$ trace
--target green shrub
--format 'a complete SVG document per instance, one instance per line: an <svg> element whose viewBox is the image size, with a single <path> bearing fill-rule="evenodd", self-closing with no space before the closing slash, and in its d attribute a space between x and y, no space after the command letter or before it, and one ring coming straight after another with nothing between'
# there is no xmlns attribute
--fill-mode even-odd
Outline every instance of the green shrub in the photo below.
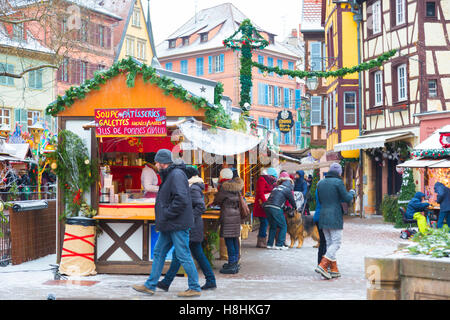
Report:
<svg viewBox="0 0 450 320"><path fill-rule="evenodd" d="M444 227L439 229L429 228L427 234L416 233L412 239L412 240L418 244L415 246L408 247L409 252L413 254L421 254L430 255L435 258L448 257L450 256L450 235L448 226L444 225Z"/></svg>
<svg viewBox="0 0 450 320"><path fill-rule="evenodd" d="M386 195L385 195L382 201L380 208L385 222L389 222L394 223L396 222L396 218L399 212L398 202L398 198L396 196Z"/></svg>

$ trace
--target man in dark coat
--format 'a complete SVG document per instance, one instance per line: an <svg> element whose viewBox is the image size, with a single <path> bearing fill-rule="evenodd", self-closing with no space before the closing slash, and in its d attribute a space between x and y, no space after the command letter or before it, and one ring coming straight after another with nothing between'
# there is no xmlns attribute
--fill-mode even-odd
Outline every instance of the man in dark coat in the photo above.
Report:
<svg viewBox="0 0 450 320"><path fill-rule="evenodd" d="M194 214L194 224L190 232L189 246L193 257L197 262L202 271L205 276L206 281L205 285L201 287L202 290L215 289L216 287L216 281L214 273L208 260L203 251L202 244L204 237L204 226L202 216L206 209L203 192L205 188L204 182L200 176L198 171L195 167L187 166L186 171L190 188L192 202L192 206ZM165 278L157 284L157 287L167 292L181 265L176 256L176 250L173 253L173 258L169 269L166 274Z"/></svg>
<svg viewBox="0 0 450 320"><path fill-rule="evenodd" d="M269 234L267 244L267 248L270 249L284 250L288 248L284 246L287 232L287 224L284 215L283 208L287 201L288 201L293 208L298 209L293 194L293 190L294 182L292 181L287 173L282 173L277 182L277 186L272 191L267 201L265 202L264 207L269 223ZM280 229L275 246L273 245L277 230L278 227Z"/></svg>
<svg viewBox="0 0 450 320"><path fill-rule="evenodd" d="M189 186L184 163L176 164L173 163L171 151L166 149L160 149L155 156L155 163L162 180L155 202L155 225L159 235L155 248L151 273L144 285L134 285L133 288L138 291L153 295L162 272L167 254L173 245L177 258L183 267L188 277L188 283L189 289L177 295L181 297L187 297L200 296L201 290L198 280L198 274L189 249L189 229L193 226L194 218Z"/></svg>
<svg viewBox="0 0 450 320"><path fill-rule="evenodd" d="M336 254L341 245L343 228L343 210L340 202L345 202L350 203L356 194L354 190L347 191L341 178L342 168L338 163L333 163L330 168L325 178L317 184L317 191L320 204L319 229L322 229L326 240L327 250L320 263L315 270L327 279L335 278L340 276L336 260ZM330 266L330 272L327 271Z"/></svg>
<svg viewBox="0 0 450 320"><path fill-rule="evenodd" d="M437 226L438 228L442 228L444 223L444 219L445 219L448 226L450 227L450 189L441 183L437 181L434 187L434 190L437 194L437 201L440 205L440 211Z"/></svg>

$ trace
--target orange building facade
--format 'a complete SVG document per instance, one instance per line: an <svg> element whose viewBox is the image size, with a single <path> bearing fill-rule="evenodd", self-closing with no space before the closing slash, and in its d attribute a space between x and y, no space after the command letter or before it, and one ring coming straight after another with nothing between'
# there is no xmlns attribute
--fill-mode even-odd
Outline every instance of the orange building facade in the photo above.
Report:
<svg viewBox="0 0 450 320"><path fill-rule="evenodd" d="M239 25L246 17L230 3L218 6L200 11L196 16L181 27L165 41L157 46L157 56L162 67L173 71L222 82L224 86L224 95L232 99L232 107L238 108L240 100L240 52L229 49L223 46L222 41L232 35L237 29ZM251 92L252 100L250 114L259 124L276 133L277 143L283 152L297 150L301 129L298 125L293 127L290 133L286 134L279 133L276 127L275 122L279 112L286 109L293 113L294 121L298 122L297 111L301 101L302 92L295 78L285 76L281 77L275 74L264 74L254 67L253 72L253 86ZM253 50L253 60L265 65L294 70L300 58L298 54L281 43L275 40L275 35L271 33L258 28L261 35L269 41L269 46L263 50Z"/></svg>

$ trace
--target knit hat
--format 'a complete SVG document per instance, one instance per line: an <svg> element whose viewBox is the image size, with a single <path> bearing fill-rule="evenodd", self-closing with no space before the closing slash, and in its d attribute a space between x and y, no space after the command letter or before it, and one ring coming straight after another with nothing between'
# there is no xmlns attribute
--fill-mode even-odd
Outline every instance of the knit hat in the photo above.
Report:
<svg viewBox="0 0 450 320"><path fill-rule="evenodd" d="M155 162L161 163L164 164L168 164L173 163L172 153L170 150L166 149L159 149L155 156Z"/></svg>
<svg viewBox="0 0 450 320"><path fill-rule="evenodd" d="M330 173L333 172L339 175L339 177L342 173L342 168L340 164L338 163L332 163L330 166L329 171Z"/></svg>
<svg viewBox="0 0 450 320"><path fill-rule="evenodd" d="M289 178L290 180L290 176L287 172L283 172L281 173L279 178Z"/></svg>
<svg viewBox="0 0 450 320"><path fill-rule="evenodd" d="M220 171L220 178L222 179L226 179L230 180L233 179L233 174L232 170L228 168L225 168Z"/></svg>
<svg viewBox="0 0 450 320"><path fill-rule="evenodd" d="M188 178L189 179L194 176L199 176L199 172L195 166L191 166L190 165L186 166L185 172Z"/></svg>
<svg viewBox="0 0 450 320"><path fill-rule="evenodd" d="M276 177L278 176L278 174L276 170L277 169L272 168L268 168L267 170L267 174L271 176Z"/></svg>

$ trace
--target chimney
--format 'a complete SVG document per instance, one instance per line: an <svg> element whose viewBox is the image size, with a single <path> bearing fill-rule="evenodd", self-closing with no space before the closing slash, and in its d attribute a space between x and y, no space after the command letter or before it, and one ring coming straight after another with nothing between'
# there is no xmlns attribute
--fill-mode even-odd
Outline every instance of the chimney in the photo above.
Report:
<svg viewBox="0 0 450 320"><path fill-rule="evenodd" d="M291 34L292 37L297 38L298 36L298 34L297 29L292 29Z"/></svg>

